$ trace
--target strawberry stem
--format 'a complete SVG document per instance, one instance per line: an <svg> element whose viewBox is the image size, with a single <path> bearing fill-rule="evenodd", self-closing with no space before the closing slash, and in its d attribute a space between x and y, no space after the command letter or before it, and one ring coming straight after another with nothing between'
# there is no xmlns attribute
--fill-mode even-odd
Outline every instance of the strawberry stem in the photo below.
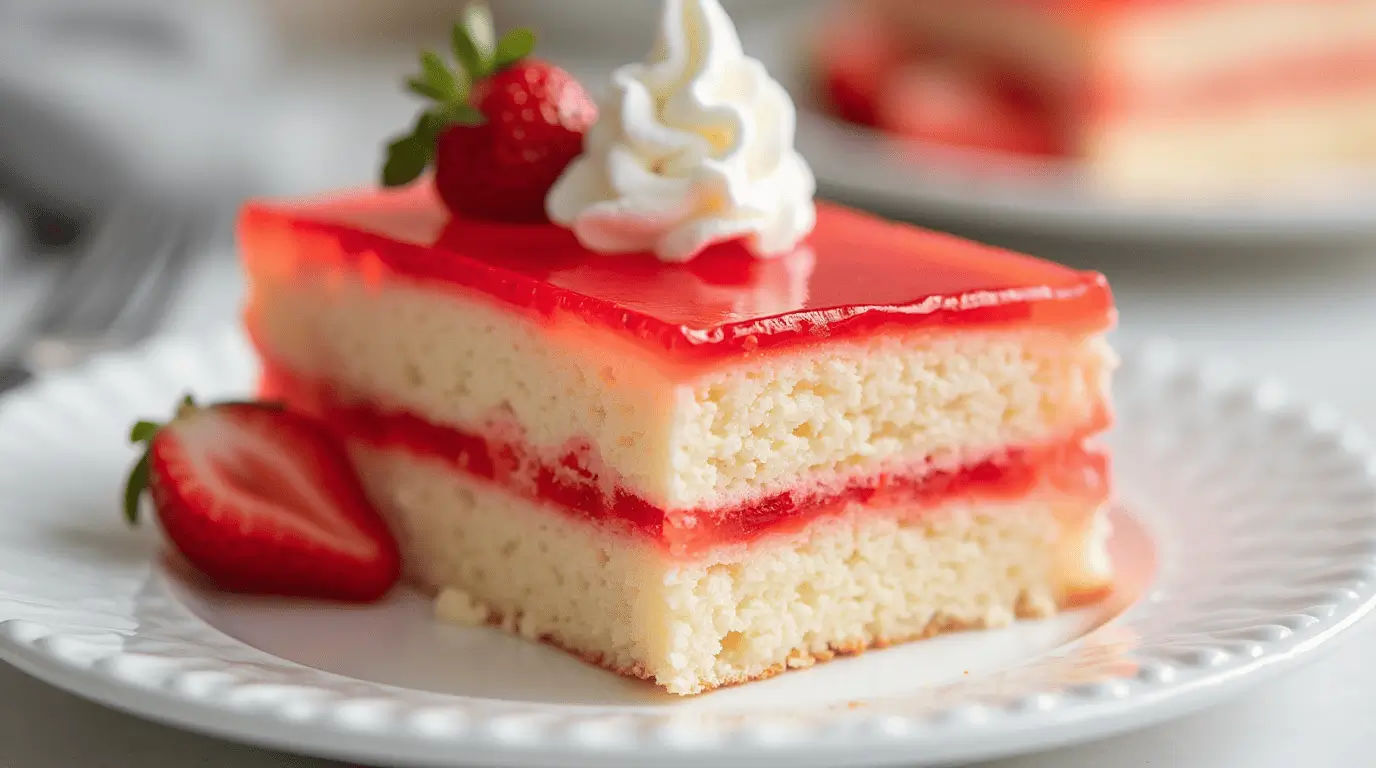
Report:
<svg viewBox="0 0 1376 768"><path fill-rule="evenodd" d="M409 91L432 103L419 117L411 133L397 137L388 144L386 161L382 173L382 184L387 187L400 187L415 181L433 164L439 135L454 125L477 126L486 123L486 117L472 104L471 97L474 85L519 63L535 50L537 39L533 30L523 28L510 31L498 41L490 8L483 2L474 2L465 9L461 21L455 24L451 36L451 48L457 64L452 68L438 53L427 50L420 54L420 74L407 79L406 85Z"/></svg>
<svg viewBox="0 0 1376 768"><path fill-rule="evenodd" d="M188 395L183 398L175 414L174 420L181 419L189 417L200 409L192 396Z"/></svg>

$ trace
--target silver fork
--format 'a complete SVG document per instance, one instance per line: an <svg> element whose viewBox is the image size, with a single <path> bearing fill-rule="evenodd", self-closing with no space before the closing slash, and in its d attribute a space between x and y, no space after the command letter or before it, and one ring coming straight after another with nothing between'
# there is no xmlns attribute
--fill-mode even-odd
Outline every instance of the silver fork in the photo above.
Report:
<svg viewBox="0 0 1376 768"><path fill-rule="evenodd" d="M122 202L97 226L87 251L78 257L40 309L31 314L11 344L0 349L0 393L21 385L43 372L77 363L96 353L133 344L151 335L165 316L195 247L203 241L205 224L199 217L174 216L144 203Z"/></svg>

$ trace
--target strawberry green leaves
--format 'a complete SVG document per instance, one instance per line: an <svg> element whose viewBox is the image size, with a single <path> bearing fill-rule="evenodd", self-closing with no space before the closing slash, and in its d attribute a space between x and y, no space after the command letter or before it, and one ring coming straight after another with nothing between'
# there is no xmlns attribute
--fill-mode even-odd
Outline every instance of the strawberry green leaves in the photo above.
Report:
<svg viewBox="0 0 1376 768"><path fill-rule="evenodd" d="M163 426L155 422L141 421L134 425L131 431L130 439L131 443L138 444L143 444L151 441L155 436L157 431Z"/></svg>
<svg viewBox="0 0 1376 768"><path fill-rule="evenodd" d="M141 498L149 485L152 444L164 425L156 422L146 421L139 421L131 428L129 440L132 444L144 446L144 451L128 477L124 492L124 516L128 525L135 528L139 523L139 507ZM194 400L189 395L182 400L181 409L195 407Z"/></svg>
<svg viewBox="0 0 1376 768"><path fill-rule="evenodd" d="M124 513L126 522L131 526L137 526L139 522L139 506L140 500L149 482L151 457L149 452L145 451L131 472L127 481L124 494Z"/></svg>
<svg viewBox="0 0 1376 768"><path fill-rule="evenodd" d="M397 140L388 145L387 158L383 169L382 180L383 185L390 188L403 186L410 183L421 176L432 161L433 145L427 145L424 140L415 136L408 136Z"/></svg>
<svg viewBox="0 0 1376 768"><path fill-rule="evenodd" d="M433 164L439 135L453 125L482 125L486 118L471 104L471 93L474 85L518 63L532 53L536 44L536 35L529 29L512 30L498 41L490 9L482 2L475 2L468 7L452 30L451 47L457 66L451 67L440 54L424 50L420 57L420 74L409 79L406 84L409 91L432 103L421 115L410 133L396 138L389 144L381 181L385 187L400 187L415 181Z"/></svg>
<svg viewBox="0 0 1376 768"><path fill-rule="evenodd" d="M493 69L496 46L494 24L490 10L485 3L473 3L464 12L462 21L454 26L451 36L452 48L459 63L466 71L473 74L475 80L490 75Z"/></svg>
<svg viewBox="0 0 1376 768"><path fill-rule="evenodd" d="M432 162L438 135L444 126L442 116L434 112L426 112L421 115L412 133L394 141L389 145L387 159L383 172L383 184L388 187L403 186L418 178Z"/></svg>
<svg viewBox="0 0 1376 768"><path fill-rule="evenodd" d="M456 71L449 68L439 54L427 50L422 52L420 59L422 71L421 75L407 82L413 93L438 102L449 102L462 99L470 89L466 70L460 69Z"/></svg>
<svg viewBox="0 0 1376 768"><path fill-rule="evenodd" d="M508 33L497 46L495 67L496 71L501 71L512 66L533 53L537 40L534 32L528 29L517 29Z"/></svg>

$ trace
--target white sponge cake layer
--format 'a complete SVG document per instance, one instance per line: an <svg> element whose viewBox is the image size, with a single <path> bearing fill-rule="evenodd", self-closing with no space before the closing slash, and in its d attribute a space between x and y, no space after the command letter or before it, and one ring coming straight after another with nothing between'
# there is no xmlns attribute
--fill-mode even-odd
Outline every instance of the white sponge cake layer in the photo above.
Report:
<svg viewBox="0 0 1376 768"><path fill-rule="evenodd" d="M1058 443L1100 430L1108 423L1107 388L1114 360L1102 337L1043 331L909 333L810 346L802 351L754 358L749 364L700 369L674 368L660 356L572 318L537 320L450 288L392 276L383 283L300 263L295 270L277 262L277 271L253 270L249 324L268 358L297 376L327 382L341 395L406 410L429 421L471 433L515 439L557 461L572 446L590 444L594 471L663 509L721 506L790 489L805 481L828 483L941 458L957 464L1015 447Z"/></svg>
<svg viewBox="0 0 1376 768"><path fill-rule="evenodd" d="M649 545L616 535L458 473L433 460L356 445L354 457L371 496L397 532L412 579L443 595L436 607L443 617L465 624L496 620L520 635L553 643L614 671L654 681L671 692L685 695L770 676L832 657L957 629L1000 627L1019 617L1041 617L1107 589L1106 528L1094 501L1034 494L1019 502L952 501L936 508L879 510L859 508L814 523L802 531L729 548L689 561L669 559Z"/></svg>

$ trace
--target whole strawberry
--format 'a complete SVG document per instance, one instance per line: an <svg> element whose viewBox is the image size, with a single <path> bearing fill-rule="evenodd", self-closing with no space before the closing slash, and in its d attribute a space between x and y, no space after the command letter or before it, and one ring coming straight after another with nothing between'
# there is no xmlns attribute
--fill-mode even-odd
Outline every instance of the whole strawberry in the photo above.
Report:
<svg viewBox="0 0 1376 768"><path fill-rule="evenodd" d="M577 80L567 72L547 62L529 58L536 44L532 31L518 28L496 42L491 15L484 4L471 5L453 31L453 49L459 65L453 69L437 54L428 50L421 55L422 74L407 83L411 91L435 103L420 116L412 133L391 143L383 176L384 186L393 187L410 184L433 165L435 186L443 200L455 215L505 222L528 223L546 222L545 197L570 163L582 154L585 134L598 118L595 102Z"/></svg>
<svg viewBox="0 0 1376 768"><path fill-rule="evenodd" d="M188 563L218 587L235 592L368 603L384 597L399 580L401 568L398 547L383 519L371 506L341 444L320 423L276 406L247 403L199 407L188 397L167 425L141 421L132 429L131 440L149 447L130 475L125 498L125 513L130 524L137 524L140 498L148 491L165 535Z"/></svg>

